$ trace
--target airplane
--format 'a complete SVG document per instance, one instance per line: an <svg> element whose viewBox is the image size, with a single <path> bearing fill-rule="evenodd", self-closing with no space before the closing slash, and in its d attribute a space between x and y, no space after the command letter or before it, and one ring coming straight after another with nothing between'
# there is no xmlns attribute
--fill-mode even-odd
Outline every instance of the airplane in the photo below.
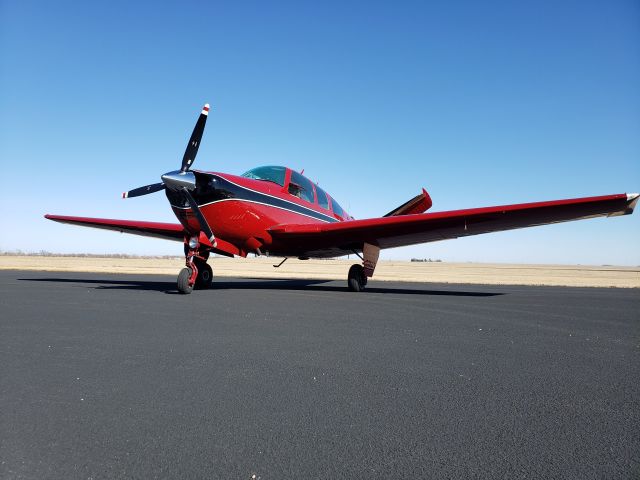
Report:
<svg viewBox="0 0 640 480"><path fill-rule="evenodd" d="M137 188L121 194L124 199L164 191L179 224L55 215L47 214L45 218L59 222L178 241L184 243L185 265L176 279L179 293L188 294L194 289L206 289L212 287L213 271L207 262L211 253L229 257L255 255L272 255L284 258L279 266L290 257L302 259L339 257L355 253L362 261L351 266L347 278L348 290L361 292L374 273L381 249L391 248L500 231L603 216L609 217L631 214L636 206L640 193L620 194L427 213L433 203L426 190L381 217L356 220L342 208L334 198L299 172L283 166L261 166L238 175L192 169L201 141L210 107L207 103L200 113L182 160L181 169L161 175L161 182Z"/></svg>

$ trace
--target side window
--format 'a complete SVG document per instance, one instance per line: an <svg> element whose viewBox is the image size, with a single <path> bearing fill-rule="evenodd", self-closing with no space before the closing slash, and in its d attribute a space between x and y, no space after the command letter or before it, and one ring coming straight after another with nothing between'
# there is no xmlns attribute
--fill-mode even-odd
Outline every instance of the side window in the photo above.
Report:
<svg viewBox="0 0 640 480"><path fill-rule="evenodd" d="M332 200L332 208L334 213L339 216L343 218L345 217L344 211L343 210L341 206L333 199Z"/></svg>
<svg viewBox="0 0 640 480"><path fill-rule="evenodd" d="M319 206L325 209L329 210L329 204L328 199L326 194L321 188L316 185L316 192Z"/></svg>
<svg viewBox="0 0 640 480"><path fill-rule="evenodd" d="M291 179L289 187L289 193L309 202L314 204L314 199L313 186L311 182L305 177L299 173L295 171L291 171Z"/></svg>

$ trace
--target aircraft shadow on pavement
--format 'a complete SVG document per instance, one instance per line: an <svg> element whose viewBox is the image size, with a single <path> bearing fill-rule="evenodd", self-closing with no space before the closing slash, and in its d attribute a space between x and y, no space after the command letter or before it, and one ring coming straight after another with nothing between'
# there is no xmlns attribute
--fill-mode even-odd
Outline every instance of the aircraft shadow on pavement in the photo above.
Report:
<svg viewBox="0 0 640 480"><path fill-rule="evenodd" d="M147 281L134 279L128 280L98 279L67 278L53 277L48 277L46 278L18 278L19 281L51 283L64 283L75 284L96 289L122 289L155 291L169 293L177 293L175 282L163 281Z"/></svg>
<svg viewBox="0 0 640 480"><path fill-rule="evenodd" d="M217 279L209 291L214 292L218 290L293 290L346 292L348 288L344 285L339 285L334 281L327 280L281 279L253 279L228 281L223 279ZM95 289L114 289L155 291L170 294L178 294L175 281L153 281L134 279L128 280L68 278L50 277L48 278L22 278L17 280L36 282L71 283L90 285ZM487 297L505 295L501 292L472 291L464 290L440 290L417 288L399 288L376 286L368 286L363 293L402 294L409 294L443 296Z"/></svg>
<svg viewBox="0 0 640 480"><path fill-rule="evenodd" d="M338 284L327 284L337 282L330 280L303 280L293 279L289 280L269 279L250 279L246 281L229 281L219 280L214 283L213 289L246 289L250 290L263 289L279 289L296 290L319 291L333 291L340 292L348 291L346 285ZM363 293L406 294L432 295L469 296L486 297L491 296L504 295L500 292L486 292L443 290L434 290L418 288L392 288L376 286L367 286Z"/></svg>

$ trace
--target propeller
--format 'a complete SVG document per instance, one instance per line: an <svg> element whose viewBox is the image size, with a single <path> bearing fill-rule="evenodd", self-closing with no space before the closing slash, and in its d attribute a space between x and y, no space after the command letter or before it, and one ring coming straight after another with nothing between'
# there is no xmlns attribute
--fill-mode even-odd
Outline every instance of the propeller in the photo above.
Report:
<svg viewBox="0 0 640 480"><path fill-rule="evenodd" d="M165 185L161 182L162 183L157 183L134 189L127 192L122 193L122 198L131 198L140 196L152 193L165 189Z"/></svg>
<svg viewBox="0 0 640 480"><path fill-rule="evenodd" d="M203 134L210 107L209 104L205 104L196 123L183 157L181 168L179 173L186 173L189 169L195 160ZM166 183L157 183L133 189L127 192L122 192L122 198L132 198L156 192L162 190L166 187ZM179 172L168 172L172 174ZM162 180L165 180L164 175Z"/></svg>
<svg viewBox="0 0 640 480"><path fill-rule="evenodd" d="M190 192L196 188L196 178L194 174L189 171L195 160L203 134L210 107L209 104L205 104L200 114L190 138L183 157L180 170L176 171L172 171L162 175L162 182L148 185L131 190L122 194L122 198L131 198L157 192L161 190L167 189L181 193L184 196L197 219L200 225L201 230L207 237L211 243L215 246L215 238L213 232L201 211L196 201Z"/></svg>
<svg viewBox="0 0 640 480"><path fill-rule="evenodd" d="M216 243L215 237L206 219L202 213L196 201L191 194L186 188L183 188L182 191L195 215L200 225L202 231L207 237L214 247Z"/></svg>
<svg viewBox="0 0 640 480"><path fill-rule="evenodd" d="M197 154L204 130L210 107L209 104L205 104L197 121L184 154L180 171L185 172L189 170L194 161Z"/></svg>

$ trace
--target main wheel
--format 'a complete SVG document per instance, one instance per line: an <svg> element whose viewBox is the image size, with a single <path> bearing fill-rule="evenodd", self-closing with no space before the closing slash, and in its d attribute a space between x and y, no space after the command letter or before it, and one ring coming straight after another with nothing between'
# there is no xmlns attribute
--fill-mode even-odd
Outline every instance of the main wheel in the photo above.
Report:
<svg viewBox="0 0 640 480"><path fill-rule="evenodd" d="M359 292L365 289L367 281L364 271L363 267L359 264L355 264L351 266L348 275L348 287L350 291Z"/></svg>
<svg viewBox="0 0 640 480"><path fill-rule="evenodd" d="M183 294L190 294L193 289L193 285L189 285L189 280L193 271L189 268L185 267L179 273L177 280L177 287L179 292Z"/></svg>
<svg viewBox="0 0 640 480"><path fill-rule="evenodd" d="M195 284L195 288L200 289L207 289L211 288L212 284L213 276L213 272L211 266L205 262L198 262L197 266L198 272Z"/></svg>

